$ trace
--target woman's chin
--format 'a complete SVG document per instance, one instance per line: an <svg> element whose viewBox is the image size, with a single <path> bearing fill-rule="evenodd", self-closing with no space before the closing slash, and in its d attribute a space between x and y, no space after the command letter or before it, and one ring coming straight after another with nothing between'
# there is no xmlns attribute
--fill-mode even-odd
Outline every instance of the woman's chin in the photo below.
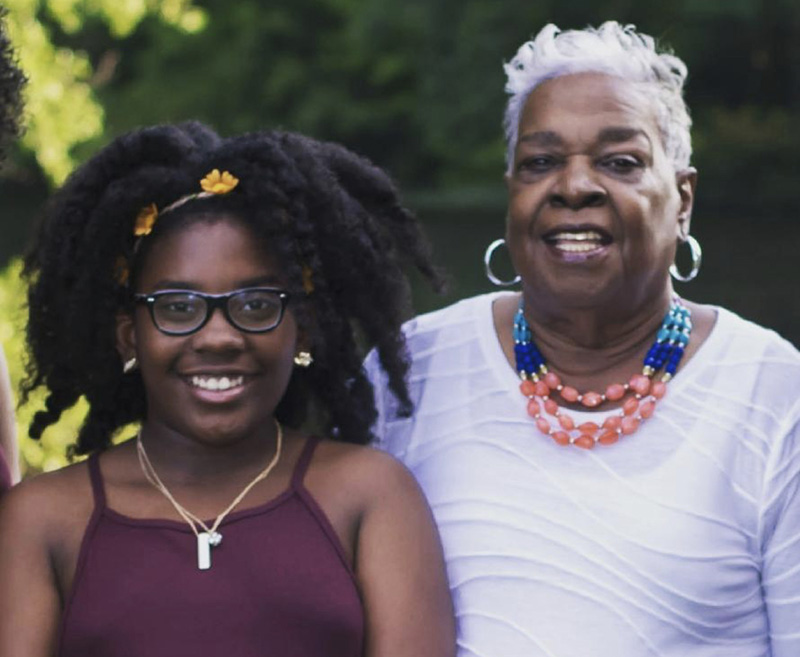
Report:
<svg viewBox="0 0 800 657"><path fill-rule="evenodd" d="M570 262L568 266L551 268L533 284L526 286L532 298L537 298L542 301L549 299L548 305L566 312L577 310L601 309L619 305L629 295L618 271L612 271L611 267L605 268L587 266L586 261Z"/></svg>

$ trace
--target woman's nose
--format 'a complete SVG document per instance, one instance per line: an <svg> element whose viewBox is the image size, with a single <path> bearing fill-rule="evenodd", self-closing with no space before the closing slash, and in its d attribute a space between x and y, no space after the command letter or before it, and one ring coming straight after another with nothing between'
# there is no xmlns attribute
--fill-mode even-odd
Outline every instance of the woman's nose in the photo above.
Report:
<svg viewBox="0 0 800 657"><path fill-rule="evenodd" d="M597 178L597 173L593 168L591 163L579 157L573 157L568 160L557 174L550 191L549 203L555 207L564 207L573 210L577 210L587 207L595 207L603 205L606 201L607 196L605 188L600 184Z"/></svg>

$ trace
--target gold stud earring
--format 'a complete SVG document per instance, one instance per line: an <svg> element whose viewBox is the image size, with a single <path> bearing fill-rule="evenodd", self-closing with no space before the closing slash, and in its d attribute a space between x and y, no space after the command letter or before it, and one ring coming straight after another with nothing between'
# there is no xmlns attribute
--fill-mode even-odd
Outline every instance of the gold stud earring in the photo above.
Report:
<svg viewBox="0 0 800 657"><path fill-rule="evenodd" d="M299 367L306 368L310 366L313 362L313 358L310 352L306 351L301 351L296 354L294 358L294 363Z"/></svg>
<svg viewBox="0 0 800 657"><path fill-rule="evenodd" d="M135 356L124 362L123 367L123 374L127 374L133 371L138 368L138 363Z"/></svg>

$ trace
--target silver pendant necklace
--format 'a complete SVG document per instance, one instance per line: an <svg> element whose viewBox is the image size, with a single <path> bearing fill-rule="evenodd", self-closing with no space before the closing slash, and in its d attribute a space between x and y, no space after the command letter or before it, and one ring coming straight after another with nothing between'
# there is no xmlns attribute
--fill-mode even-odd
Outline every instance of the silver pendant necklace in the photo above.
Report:
<svg viewBox="0 0 800 657"><path fill-rule="evenodd" d="M199 570L207 570L211 568L211 549L220 545L223 537L218 529L224 519L244 498L255 485L266 478L278 463L281 453L283 432L279 422L275 420L277 430L276 449L274 456L264 469L256 476L216 518L210 527L202 520L179 503L160 479L147 454L141 438L141 430L137 436L137 453L140 465L147 480L168 499L178 513L191 528L197 539L197 565Z"/></svg>

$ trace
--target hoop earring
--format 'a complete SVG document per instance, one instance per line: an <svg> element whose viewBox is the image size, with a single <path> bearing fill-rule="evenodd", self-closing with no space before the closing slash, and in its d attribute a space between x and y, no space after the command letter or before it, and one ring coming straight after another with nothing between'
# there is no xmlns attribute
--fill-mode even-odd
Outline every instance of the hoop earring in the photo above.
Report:
<svg viewBox="0 0 800 657"><path fill-rule="evenodd" d="M692 259L692 268L688 274L684 275L680 273L675 263L670 266L669 273L676 280L682 282L688 282L694 279L698 274L701 266L702 258L702 250L700 244L693 236L689 234L684 242L689 245Z"/></svg>
<svg viewBox="0 0 800 657"><path fill-rule="evenodd" d="M487 248L484 255L485 273L490 282L499 287L506 287L511 286L521 281L521 276L517 274L512 280L500 280L493 272L491 266L491 260L495 250L506 243L503 237L492 242Z"/></svg>
<svg viewBox="0 0 800 657"><path fill-rule="evenodd" d="M137 358L134 356L124 362L123 367L123 374L127 374L137 369L138 365Z"/></svg>
<svg viewBox="0 0 800 657"><path fill-rule="evenodd" d="M293 360L295 364L299 367L306 368L310 366L313 362L313 358L310 352L306 351L300 351L295 356Z"/></svg>

